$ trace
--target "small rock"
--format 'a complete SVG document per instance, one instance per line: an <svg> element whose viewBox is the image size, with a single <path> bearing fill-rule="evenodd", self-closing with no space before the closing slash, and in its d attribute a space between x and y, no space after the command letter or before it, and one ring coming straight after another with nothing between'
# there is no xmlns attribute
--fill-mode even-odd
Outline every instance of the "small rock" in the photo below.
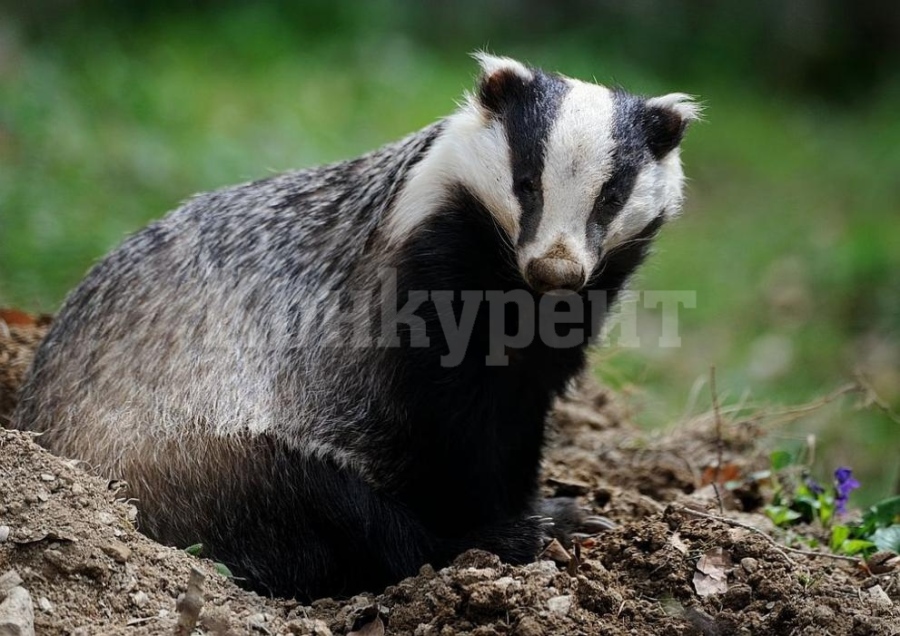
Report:
<svg viewBox="0 0 900 636"><path fill-rule="evenodd" d="M520 620L513 633L516 636L544 636L544 631L536 619L530 616L526 616Z"/></svg>
<svg viewBox="0 0 900 636"><path fill-rule="evenodd" d="M32 600L29 593L23 587L13 587L7 594L6 598L0 605L0 634L7 636L34 636L34 616Z"/></svg>
<svg viewBox="0 0 900 636"><path fill-rule="evenodd" d="M11 531L10 527L6 525L0 525L0 543L6 542L10 535Z"/></svg>
<svg viewBox="0 0 900 636"><path fill-rule="evenodd" d="M255 613L247 617L247 621L251 626L256 625L264 625L268 620L267 615L263 613Z"/></svg>
<svg viewBox="0 0 900 636"><path fill-rule="evenodd" d="M757 559L750 557L746 557L740 560L740 565L743 570L749 574L753 574L755 572L759 569L759 563Z"/></svg>
<svg viewBox="0 0 900 636"><path fill-rule="evenodd" d="M60 550L50 549L44 551L43 555L46 561L47 561L56 567L61 571L65 573L71 573L74 569L74 567Z"/></svg>
<svg viewBox="0 0 900 636"><path fill-rule="evenodd" d="M52 613L54 609L53 604L45 597L39 597L38 602L38 606L43 612L48 613Z"/></svg>
<svg viewBox="0 0 900 636"><path fill-rule="evenodd" d="M892 607L893 602L889 596L880 585L875 585L866 591L869 597L869 600L876 604L888 607Z"/></svg>
<svg viewBox="0 0 900 636"><path fill-rule="evenodd" d="M564 615L568 613L571 607L572 601L572 595L564 595L562 596L558 596L548 599L547 604L548 609L551 613Z"/></svg>
<svg viewBox="0 0 900 636"><path fill-rule="evenodd" d="M130 595L131 600L134 605L139 608L144 607L149 601L149 596L143 591L139 591Z"/></svg>
<svg viewBox="0 0 900 636"><path fill-rule="evenodd" d="M230 612L228 607L208 607L203 609L199 621L200 626L206 631L216 635L224 635L229 633L230 623Z"/></svg>
<svg viewBox="0 0 900 636"><path fill-rule="evenodd" d="M73 495L81 495L85 493L85 489L81 484L77 483L73 483L70 490Z"/></svg>
<svg viewBox="0 0 900 636"><path fill-rule="evenodd" d="M42 473L40 476L43 481L47 482L51 482L55 480L56 479L55 475L54 475L47 473Z"/></svg>
<svg viewBox="0 0 900 636"><path fill-rule="evenodd" d="M111 541L102 545L101 548L108 556L118 563L125 563L131 557L131 549L124 544L118 541Z"/></svg>
<svg viewBox="0 0 900 636"><path fill-rule="evenodd" d="M14 588L21 585L23 581L19 574L14 570L9 570L0 577L0 600L4 599L9 591Z"/></svg>
<svg viewBox="0 0 900 636"><path fill-rule="evenodd" d="M456 583L464 587L468 587L475 584L493 580L497 578L497 571L493 568L481 568L467 567L454 570L449 569L444 571L445 574L451 574Z"/></svg>
<svg viewBox="0 0 900 636"><path fill-rule="evenodd" d="M472 585L469 589L468 605L472 610L487 612L497 612L508 606L507 585L502 584L498 585L496 581L487 581Z"/></svg>
<svg viewBox="0 0 900 636"><path fill-rule="evenodd" d="M99 512L96 517L99 522L104 525L113 525L116 521L115 516L107 512Z"/></svg>
<svg viewBox="0 0 900 636"><path fill-rule="evenodd" d="M742 610L752 602L752 589L749 585L743 584L736 584L728 588L722 599L722 604L726 607L734 609L738 611Z"/></svg>
<svg viewBox="0 0 900 636"><path fill-rule="evenodd" d="M294 634L300 636L332 636L332 633L325 622L319 619L301 618L288 622L286 626L290 634Z"/></svg>

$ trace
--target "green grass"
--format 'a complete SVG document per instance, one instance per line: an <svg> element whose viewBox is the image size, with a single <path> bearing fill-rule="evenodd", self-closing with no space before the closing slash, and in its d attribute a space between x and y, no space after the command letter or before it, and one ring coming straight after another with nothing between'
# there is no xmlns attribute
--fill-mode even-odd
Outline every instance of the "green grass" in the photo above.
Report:
<svg viewBox="0 0 900 636"><path fill-rule="evenodd" d="M68 29L30 44L11 38L6 55L14 62L0 65L0 304L52 312L95 260L131 233L193 193L290 169L352 156L415 130L447 113L471 82L475 65L463 54L482 42L463 43L451 54L381 29L302 39L270 12L247 10L210 19L157 20L140 29ZM697 291L697 308L681 311L681 348L654 347L658 312L642 311L642 347L600 351L598 372L614 385L628 386L640 420L648 425L672 424L684 414L692 388L715 364L720 391L735 399L748 392L756 403L797 403L828 393L860 367L896 410L900 405L900 188L896 170L900 163L900 85L882 87L866 105L851 110L762 92L717 76L672 82L618 59L580 50L573 40L497 48L573 75L615 82L646 93L682 90L702 96L708 118L688 132L683 157L690 180L684 216L667 229L637 285L641 289ZM787 445L811 431L821 436L823 473L840 462L854 466L870 501L886 495L897 475L900 427L879 413L855 411L847 403L810 416L783 434Z"/></svg>

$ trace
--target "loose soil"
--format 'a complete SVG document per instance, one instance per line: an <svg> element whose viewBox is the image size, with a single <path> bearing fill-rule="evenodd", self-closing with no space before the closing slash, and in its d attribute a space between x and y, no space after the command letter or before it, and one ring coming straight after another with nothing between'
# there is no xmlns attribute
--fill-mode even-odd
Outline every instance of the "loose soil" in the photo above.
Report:
<svg viewBox="0 0 900 636"><path fill-rule="evenodd" d="M347 599L321 599L306 607L292 600L267 598L245 591L218 571L214 563L154 542L137 532L138 509L118 497L117 485L90 473L77 462L54 457L37 445L29 434L0 429L0 575L15 569L33 598L36 634L326 634L445 636L457 634L538 636L558 634L785 635L851 634L855 636L900 634L900 573L871 574L857 564L785 551L769 536L779 536L758 509L764 494L755 482L717 497L713 483L745 477L766 464L756 418L721 422L718 436L715 415L696 418L665 434L649 434L634 427L611 392L586 382L558 404L553 416L554 434L545 459L543 486L546 495L579 497L585 505L615 521L619 526L576 547L553 545L533 564L513 568L486 552L470 551L439 572L425 565L418 575L385 589ZM9 412L24 371L48 322L0 312L0 424ZM185 596L192 570L202 573L202 606L194 631L177 625L197 615L197 589Z"/></svg>

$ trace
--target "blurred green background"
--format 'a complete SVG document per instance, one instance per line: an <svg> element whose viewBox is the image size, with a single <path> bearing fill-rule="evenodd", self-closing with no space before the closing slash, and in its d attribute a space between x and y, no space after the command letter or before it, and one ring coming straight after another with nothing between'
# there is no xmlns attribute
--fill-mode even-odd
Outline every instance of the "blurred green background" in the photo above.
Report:
<svg viewBox="0 0 900 636"><path fill-rule="evenodd" d="M599 349L598 374L626 394L638 420L649 426L673 425L709 406L708 369L715 364L721 400L765 405L800 403L828 393L862 370L885 401L900 411L900 40L900 2L790 0L749 3L678 0L521 2L377 0L366 2L48 2L0 2L0 304L52 313L93 262L125 237L193 193L285 170L354 156L448 115L476 72L466 53L482 47L566 74L649 94L683 91L700 96L706 106L706 121L693 127L684 144L683 158L690 179L684 217L667 229L637 288L697 291L697 307L681 311L681 348L656 347L659 311L640 310L641 347ZM852 465L864 484L863 499L871 501L889 493L900 482L900 425L876 410L857 410L847 398L774 432L776 445L791 448L811 432L820 440L817 468L823 476L838 464Z"/></svg>

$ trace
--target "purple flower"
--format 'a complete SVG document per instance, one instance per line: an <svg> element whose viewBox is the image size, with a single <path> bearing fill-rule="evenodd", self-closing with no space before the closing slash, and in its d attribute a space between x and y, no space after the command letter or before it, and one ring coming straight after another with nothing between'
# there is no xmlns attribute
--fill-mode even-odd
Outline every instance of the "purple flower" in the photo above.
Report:
<svg viewBox="0 0 900 636"><path fill-rule="evenodd" d="M852 470L847 467L840 467L835 470L834 476L835 478L835 490L836 494L835 499L836 509L837 513L842 514L846 513L846 505L851 492L860 487L860 483L852 477Z"/></svg>

